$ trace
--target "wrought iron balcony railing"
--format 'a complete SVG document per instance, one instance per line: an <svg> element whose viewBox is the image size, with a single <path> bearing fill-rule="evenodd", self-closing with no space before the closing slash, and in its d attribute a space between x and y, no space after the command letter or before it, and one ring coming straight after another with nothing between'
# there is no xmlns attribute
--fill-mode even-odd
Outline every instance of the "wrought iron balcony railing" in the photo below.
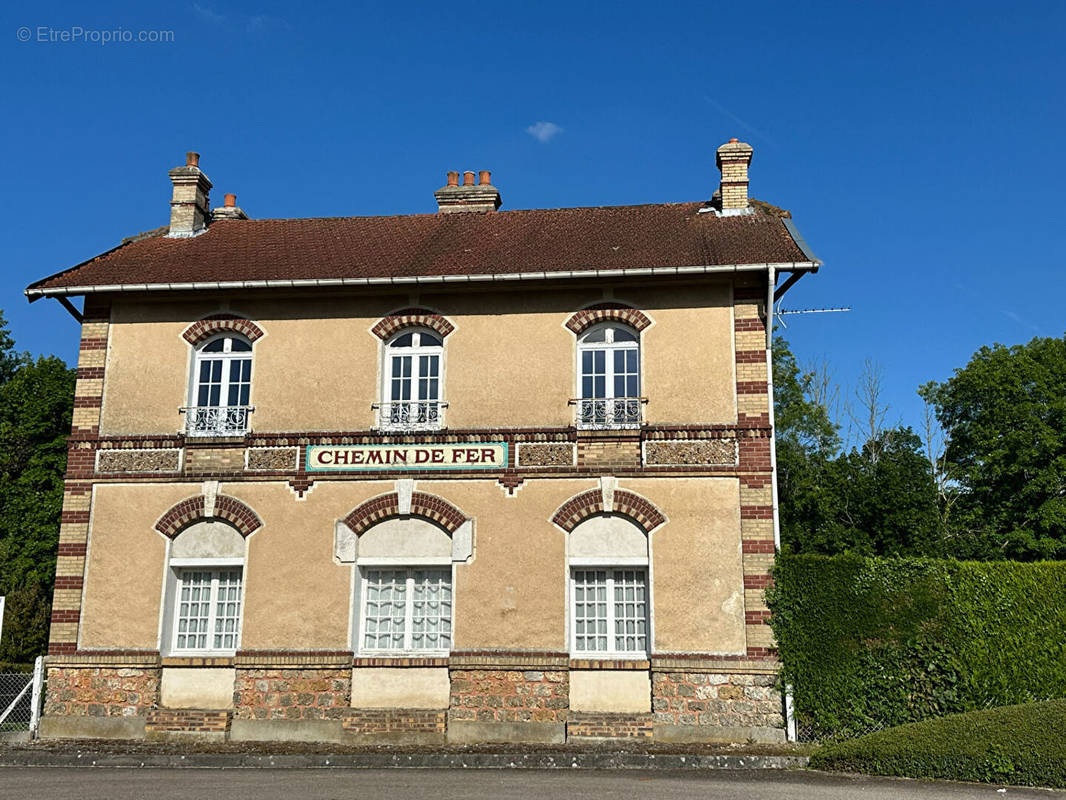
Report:
<svg viewBox="0 0 1066 800"><path fill-rule="evenodd" d="M379 428L386 430L407 431L440 430L444 424L444 412L448 404L437 400L412 400L408 401L394 401L372 405L378 412Z"/></svg>
<svg viewBox="0 0 1066 800"><path fill-rule="evenodd" d="M207 407L186 407L178 410L185 415L184 430L187 436L218 437L243 436L249 429L249 414L255 410L253 406Z"/></svg>
<svg viewBox="0 0 1066 800"><path fill-rule="evenodd" d="M582 398L571 400L571 404L576 406L575 425L580 429L618 429L639 428L642 423L642 406L647 402L646 398L636 397L623 397L619 398Z"/></svg>

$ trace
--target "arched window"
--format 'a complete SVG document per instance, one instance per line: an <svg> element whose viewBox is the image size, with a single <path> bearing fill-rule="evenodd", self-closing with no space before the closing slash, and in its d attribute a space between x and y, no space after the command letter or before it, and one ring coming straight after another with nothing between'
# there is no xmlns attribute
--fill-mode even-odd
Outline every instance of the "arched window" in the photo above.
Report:
<svg viewBox="0 0 1066 800"><path fill-rule="evenodd" d="M444 347L440 335L427 329L403 329L385 344L382 395L379 423L382 428L401 430L434 430L443 426L443 410L446 404L441 401L441 372Z"/></svg>
<svg viewBox="0 0 1066 800"><path fill-rule="evenodd" d="M577 424L579 428L622 428L639 427L641 419L640 345L638 332L626 325L610 322L592 326L578 338L578 384L579 390Z"/></svg>
<svg viewBox="0 0 1066 800"><path fill-rule="evenodd" d="M193 372L191 405L186 410L186 432L191 435L206 436L220 436L243 435L248 428L252 357L252 344L241 335L223 334L208 339L196 348Z"/></svg>
<svg viewBox="0 0 1066 800"><path fill-rule="evenodd" d="M222 521L206 520L191 525L176 537L170 546L167 581L167 604L164 629L163 650L172 653L214 653L231 654L239 648L243 589L243 572L247 548L246 541L236 529Z"/></svg>
<svg viewBox="0 0 1066 800"><path fill-rule="evenodd" d="M650 640L650 600L648 588L648 535L640 526L622 515L592 515L576 526L569 535L568 554L570 570L570 650L575 658L593 654L597 657L647 657Z"/></svg>

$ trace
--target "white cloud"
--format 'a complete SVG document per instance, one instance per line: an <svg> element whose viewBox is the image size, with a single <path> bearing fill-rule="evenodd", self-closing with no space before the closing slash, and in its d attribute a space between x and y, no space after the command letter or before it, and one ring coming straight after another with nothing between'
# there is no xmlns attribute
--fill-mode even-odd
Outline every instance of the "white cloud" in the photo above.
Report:
<svg viewBox="0 0 1066 800"><path fill-rule="evenodd" d="M526 128L526 132L542 143L546 143L563 131L563 128L553 122L545 121L539 121Z"/></svg>
<svg viewBox="0 0 1066 800"><path fill-rule="evenodd" d="M204 7L197 3L193 3L193 10L203 19L213 24L219 24L225 20L225 16L209 8Z"/></svg>

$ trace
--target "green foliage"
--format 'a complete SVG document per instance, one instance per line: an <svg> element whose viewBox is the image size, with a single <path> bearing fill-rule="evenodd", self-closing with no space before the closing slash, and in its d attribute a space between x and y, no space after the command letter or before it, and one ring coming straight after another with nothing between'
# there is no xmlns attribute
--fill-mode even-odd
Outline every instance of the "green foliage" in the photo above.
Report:
<svg viewBox="0 0 1066 800"><path fill-rule="evenodd" d="M1066 700L1058 700L975 711L895 727L848 741L831 743L819 749L811 756L811 766L816 768L886 775L1054 787L1066 787Z"/></svg>
<svg viewBox="0 0 1066 800"><path fill-rule="evenodd" d="M774 364L775 415L782 547L790 553L827 553L852 552L871 555L939 555L942 537L937 491L930 463L922 453L922 441L908 427L885 430L856 449L841 453L837 428L824 405L812 398L814 375L800 370L786 341L775 339Z"/></svg>
<svg viewBox="0 0 1066 800"><path fill-rule="evenodd" d="M75 376L61 359L43 356L35 361L12 352L13 343L0 314L0 594L7 595L0 660L29 661L46 649L66 458L66 437L70 430Z"/></svg>
<svg viewBox="0 0 1066 800"><path fill-rule="evenodd" d="M965 367L955 370L953 377L941 384L930 383L920 389L922 396L935 407L938 420L948 434L946 457L949 473L961 489L958 517L959 537L974 558L1066 559L1066 336L1059 338L1036 338L1024 345L982 347Z"/></svg>
<svg viewBox="0 0 1066 800"><path fill-rule="evenodd" d="M944 714L1066 696L1066 563L964 562L917 558L872 558L855 555L826 556L779 555L773 570L774 584L766 593L782 664L781 680L793 686L798 721L819 737L850 737L880 725L898 725Z"/></svg>

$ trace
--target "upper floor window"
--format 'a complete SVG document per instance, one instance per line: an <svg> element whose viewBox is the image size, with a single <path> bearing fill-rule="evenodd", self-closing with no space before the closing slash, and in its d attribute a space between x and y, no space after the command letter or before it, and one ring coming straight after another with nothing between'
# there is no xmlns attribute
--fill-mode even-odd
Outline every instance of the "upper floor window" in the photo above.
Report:
<svg viewBox="0 0 1066 800"><path fill-rule="evenodd" d="M580 395L577 401L577 426L583 428L619 428L638 427L641 421L640 363L639 334L628 326L611 322L591 327L578 338L578 383Z"/></svg>
<svg viewBox="0 0 1066 800"><path fill-rule="evenodd" d="M432 430L443 426L443 411L446 405L441 400L441 372L443 357L443 341L437 333L424 329L408 329L397 334L385 344L382 401L379 407L381 427L406 430Z"/></svg>
<svg viewBox="0 0 1066 800"><path fill-rule="evenodd" d="M190 407L186 409L186 432L192 435L209 436L242 435L248 428L252 357L252 344L241 335L220 335L207 340L196 349Z"/></svg>

